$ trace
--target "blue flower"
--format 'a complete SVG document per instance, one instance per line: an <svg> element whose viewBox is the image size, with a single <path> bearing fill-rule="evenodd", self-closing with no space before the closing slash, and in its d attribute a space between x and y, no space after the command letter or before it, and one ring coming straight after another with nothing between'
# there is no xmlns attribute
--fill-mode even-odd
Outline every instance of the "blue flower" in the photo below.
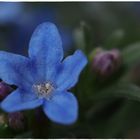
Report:
<svg viewBox="0 0 140 140"><path fill-rule="evenodd" d="M13 112L28 109L32 109L42 105L44 111L48 118L53 121L59 123L65 124L69 124L73 123L77 119L78 111L78 104L76 99L74 95L68 91L71 88L77 83L79 75L82 70L85 66L87 62L87 60L83 53L79 49L72 55L68 57L63 60L63 51L62 44L60 36L56 27L53 23L47 22L38 26L33 34L29 44L29 58L23 56L1 51L0 54L0 78L4 81L9 84L13 84L19 87L9 95L7 97L1 104L2 109L8 112Z"/></svg>

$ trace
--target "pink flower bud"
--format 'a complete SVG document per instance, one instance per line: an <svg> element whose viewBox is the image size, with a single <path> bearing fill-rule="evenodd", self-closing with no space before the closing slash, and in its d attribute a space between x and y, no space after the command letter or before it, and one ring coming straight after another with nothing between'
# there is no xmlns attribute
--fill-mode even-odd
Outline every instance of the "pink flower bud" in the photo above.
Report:
<svg viewBox="0 0 140 140"><path fill-rule="evenodd" d="M8 123L11 128L15 130L23 130L25 127L26 123L26 119L23 113L21 112L16 112L12 113L9 113L8 116Z"/></svg>
<svg viewBox="0 0 140 140"><path fill-rule="evenodd" d="M92 66L93 71L100 75L101 76L109 76L115 72L120 66L121 62L121 58L119 50L115 49L114 49L110 51L103 51L103 50L99 52L94 56Z"/></svg>

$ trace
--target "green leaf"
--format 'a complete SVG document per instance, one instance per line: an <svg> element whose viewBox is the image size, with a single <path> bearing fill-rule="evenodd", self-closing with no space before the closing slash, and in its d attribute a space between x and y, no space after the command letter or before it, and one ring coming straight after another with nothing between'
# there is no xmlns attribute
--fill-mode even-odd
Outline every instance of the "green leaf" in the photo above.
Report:
<svg viewBox="0 0 140 140"><path fill-rule="evenodd" d="M111 48L115 48L119 46L124 37L124 31L120 29L119 29L115 31L114 31L105 42L104 46L109 49Z"/></svg>
<svg viewBox="0 0 140 140"><path fill-rule="evenodd" d="M30 132L25 132L21 134L16 135L14 138L19 138L17 139L22 138L32 138L32 132L28 131Z"/></svg>
<svg viewBox="0 0 140 140"><path fill-rule="evenodd" d="M79 27L75 29L74 33L74 37L77 48L79 48L83 50L84 52L88 54L90 49L91 47L92 49L92 41L91 28L90 27L86 22L82 21L81 23L80 21L80 26Z"/></svg>
<svg viewBox="0 0 140 140"><path fill-rule="evenodd" d="M102 136L102 138L120 138L118 137L126 138L127 134L128 136L128 131L132 130L138 127L139 127L140 123L139 121L140 115L140 102L136 102L128 100L126 100L123 105L122 108L120 108L117 112L116 111L113 115L104 125L100 126L100 133ZM100 137L99 135L98 137Z"/></svg>
<svg viewBox="0 0 140 140"><path fill-rule="evenodd" d="M14 135L13 131L7 126L9 125L3 124L5 125L0 125L0 138L12 138Z"/></svg>
<svg viewBox="0 0 140 140"><path fill-rule="evenodd" d="M115 97L118 98L116 97L121 97L126 98L131 100L140 101L140 88L138 86L131 84L127 83L125 84L122 83L118 84L103 90L97 94L95 94L97 95L93 97L93 100L98 100L102 99Z"/></svg>
<svg viewBox="0 0 140 140"><path fill-rule="evenodd" d="M122 52L122 55L125 66L126 64L129 68L130 67L137 63L140 59L140 42L138 42L133 44L132 44L126 47L125 48Z"/></svg>

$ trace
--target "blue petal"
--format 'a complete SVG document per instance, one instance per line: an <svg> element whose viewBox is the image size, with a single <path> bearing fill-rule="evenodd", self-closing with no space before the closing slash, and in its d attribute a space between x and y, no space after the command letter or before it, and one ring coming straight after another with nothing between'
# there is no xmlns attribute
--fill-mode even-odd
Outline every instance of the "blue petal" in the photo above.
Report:
<svg viewBox="0 0 140 140"><path fill-rule="evenodd" d="M57 92L59 93L55 93L53 97L48 102L47 100L44 104L44 107L43 108L45 113L48 117L51 120L58 123L65 124L70 124L75 122L77 118L78 114L78 104L76 99L74 95L70 93L66 92L62 93Z"/></svg>
<svg viewBox="0 0 140 140"><path fill-rule="evenodd" d="M6 52L0 51L0 79L1 79L7 83L12 84L23 87L23 86L28 85L30 85L33 81L32 70L31 72L32 68L32 67L29 61L29 59L23 56L10 53Z"/></svg>
<svg viewBox="0 0 140 140"><path fill-rule="evenodd" d="M3 100L1 104L1 108L7 112L14 112L27 109L32 109L37 107L41 105L43 101L44 100L40 99L37 98L33 100L28 101L30 100L24 100L21 93L22 91L18 89L17 90L13 92Z"/></svg>
<svg viewBox="0 0 140 140"><path fill-rule="evenodd" d="M53 23L47 22L38 26L37 28L34 32L31 38L29 46L29 56L34 62L36 66L35 68L39 78L40 76L44 82L44 80L49 80L51 79L56 68L55 69L56 64L57 64L62 60L63 56L63 51L61 39L58 31L56 27Z"/></svg>
<svg viewBox="0 0 140 140"><path fill-rule="evenodd" d="M61 69L60 68L59 73L56 79L56 84L58 88L58 90L62 90L60 91L66 90L71 88L77 83L80 73L87 63L87 60L83 53L81 51L77 50L74 54L66 58L63 62Z"/></svg>

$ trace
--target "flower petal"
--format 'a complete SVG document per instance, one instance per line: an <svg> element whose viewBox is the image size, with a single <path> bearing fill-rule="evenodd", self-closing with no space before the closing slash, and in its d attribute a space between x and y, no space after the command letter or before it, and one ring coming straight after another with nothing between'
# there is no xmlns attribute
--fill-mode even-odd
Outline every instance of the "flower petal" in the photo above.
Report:
<svg viewBox="0 0 140 140"><path fill-rule="evenodd" d="M62 93L57 92L59 93L55 93L55 94L50 100L45 102L43 108L45 113L50 119L51 120L58 123L65 124L70 124L75 122L77 118L78 114L78 104L76 99L74 95L70 93L66 92Z"/></svg>
<svg viewBox="0 0 140 140"><path fill-rule="evenodd" d="M77 50L74 54L66 58L63 62L61 69L60 68L59 73L56 79L56 84L58 88L58 90L62 90L60 91L66 90L71 88L77 83L80 73L87 63L87 60L83 53L79 50Z"/></svg>
<svg viewBox="0 0 140 140"><path fill-rule="evenodd" d="M18 89L17 90L13 92L3 100L1 104L1 108L7 112L14 112L27 109L32 109L41 105L43 101L44 100L40 99L37 98L33 100L28 101L30 100L24 100L22 97L22 93L21 95L22 91Z"/></svg>
<svg viewBox="0 0 140 140"><path fill-rule="evenodd" d="M32 83L33 79L31 78L33 78L31 69L32 69L28 58L25 57L20 55L10 53L2 51L0 51L0 79L1 79L7 83L12 84L19 86L29 85L29 83Z"/></svg>
<svg viewBox="0 0 140 140"><path fill-rule="evenodd" d="M47 22L44 23L39 25L34 32L31 38L29 46L29 56L32 60L35 63L37 72L39 76L43 78L43 81L47 79L48 80L49 80L51 76L52 78L53 72L55 69L55 65L61 61L63 57L63 51L61 39L58 31L56 27L53 23Z"/></svg>

